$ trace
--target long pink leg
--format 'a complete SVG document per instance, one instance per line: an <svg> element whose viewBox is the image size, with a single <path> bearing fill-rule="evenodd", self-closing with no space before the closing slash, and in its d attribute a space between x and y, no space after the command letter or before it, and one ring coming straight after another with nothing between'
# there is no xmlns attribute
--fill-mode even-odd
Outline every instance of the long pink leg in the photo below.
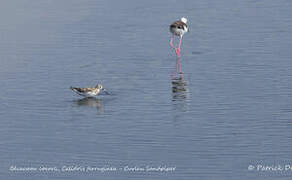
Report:
<svg viewBox="0 0 292 180"><path fill-rule="evenodd" d="M174 78L174 75L177 71L178 65L178 61L176 61L175 67L171 75L173 81Z"/></svg>
<svg viewBox="0 0 292 180"><path fill-rule="evenodd" d="M181 75L183 74L181 68L181 64L180 59L181 58L177 57L175 68L176 69L172 72L171 76L173 80L174 78L174 73L178 71L177 70L179 71L180 78L184 77Z"/></svg>
<svg viewBox="0 0 292 180"><path fill-rule="evenodd" d="M181 68L180 56L179 58L178 56L177 61L179 72L180 78L183 79L183 74Z"/></svg>
<svg viewBox="0 0 292 180"><path fill-rule="evenodd" d="M179 70L179 74L182 74L181 67L180 58L178 56L177 60L178 70Z"/></svg>
<svg viewBox="0 0 292 180"><path fill-rule="evenodd" d="M171 47L175 50L176 54L178 53L176 47L173 45L174 35L172 35L169 43Z"/></svg>
<svg viewBox="0 0 292 180"><path fill-rule="evenodd" d="M182 36L180 36L180 39L178 48L177 53L179 58L180 52L180 51L182 40Z"/></svg>

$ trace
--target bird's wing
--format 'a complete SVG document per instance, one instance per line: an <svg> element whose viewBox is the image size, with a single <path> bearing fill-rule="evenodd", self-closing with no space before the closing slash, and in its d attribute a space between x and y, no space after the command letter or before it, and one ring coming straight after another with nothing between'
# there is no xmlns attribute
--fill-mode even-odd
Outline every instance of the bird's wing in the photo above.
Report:
<svg viewBox="0 0 292 180"><path fill-rule="evenodd" d="M76 92L85 93L92 90L92 88L82 88L74 87L69 88Z"/></svg>
<svg viewBox="0 0 292 180"><path fill-rule="evenodd" d="M188 25L181 21L177 21L173 23L170 25L170 28L173 28L184 29L184 27L188 27L186 26Z"/></svg>

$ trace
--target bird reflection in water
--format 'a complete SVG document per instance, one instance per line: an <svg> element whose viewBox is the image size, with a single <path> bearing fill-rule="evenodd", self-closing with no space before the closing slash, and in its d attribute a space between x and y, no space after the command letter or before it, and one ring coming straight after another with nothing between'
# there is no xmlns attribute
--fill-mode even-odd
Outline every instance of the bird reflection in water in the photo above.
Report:
<svg viewBox="0 0 292 180"><path fill-rule="evenodd" d="M181 68L180 58L177 58L176 64L175 71L172 72L172 93L173 101L182 100L183 100L187 99L188 95L188 89L186 81L184 79L183 74ZM175 77L175 75L177 72L178 70L178 77Z"/></svg>
<svg viewBox="0 0 292 180"><path fill-rule="evenodd" d="M172 92L174 102L176 100L182 100L187 98L187 85L186 83L182 77L176 77L178 78L173 78L172 81Z"/></svg>
<svg viewBox="0 0 292 180"><path fill-rule="evenodd" d="M103 112L103 105L102 105L103 103L101 99L98 99L94 97L88 97L80 99L74 101L76 105L77 104L79 106L84 106L93 107L97 109L99 113L100 112Z"/></svg>

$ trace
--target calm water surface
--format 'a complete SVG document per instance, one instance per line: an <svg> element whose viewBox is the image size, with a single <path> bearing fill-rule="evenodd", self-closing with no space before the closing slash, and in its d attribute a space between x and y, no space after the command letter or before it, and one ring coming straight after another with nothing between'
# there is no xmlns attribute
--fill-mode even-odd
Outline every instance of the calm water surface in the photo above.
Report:
<svg viewBox="0 0 292 180"><path fill-rule="evenodd" d="M76 1L40 1L26 0L24 1L2 1L0 8L0 117L0 177L7 180L24 179L94 179L115 180L119 178L126 179L191 179L209 180L244 179L292 179L292 171L266 171L248 170L248 165L260 165L271 166L292 164L292 105L292 50L292 2L287 0L241 1L228 0L220 1L191 0L187 1L129 1L95 0ZM101 173L97 172L13 172L9 170L10 166L26 167L55 166L60 168L64 165L130 167L161 166L176 167L175 172L127 172L121 171ZM176 57L168 45L169 38L168 25L183 15L189 19L190 32L183 39L181 63L183 75L172 80L171 75L176 63ZM102 95L97 99L83 99L69 90L69 86L93 86L100 82L112 95Z"/></svg>

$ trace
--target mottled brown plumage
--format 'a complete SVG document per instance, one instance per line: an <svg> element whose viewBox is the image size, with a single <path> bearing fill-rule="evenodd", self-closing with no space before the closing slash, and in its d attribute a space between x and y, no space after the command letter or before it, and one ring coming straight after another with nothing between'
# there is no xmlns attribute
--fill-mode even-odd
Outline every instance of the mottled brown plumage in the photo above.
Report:
<svg viewBox="0 0 292 180"><path fill-rule="evenodd" d="M77 91L83 93L97 90L97 89L92 87L90 88L85 88L71 87L72 90Z"/></svg>
<svg viewBox="0 0 292 180"><path fill-rule="evenodd" d="M104 89L101 84L98 84L94 87L81 88L77 87L71 87L69 88L78 94L82 96L89 97L97 96L100 92L101 90L105 90Z"/></svg>

